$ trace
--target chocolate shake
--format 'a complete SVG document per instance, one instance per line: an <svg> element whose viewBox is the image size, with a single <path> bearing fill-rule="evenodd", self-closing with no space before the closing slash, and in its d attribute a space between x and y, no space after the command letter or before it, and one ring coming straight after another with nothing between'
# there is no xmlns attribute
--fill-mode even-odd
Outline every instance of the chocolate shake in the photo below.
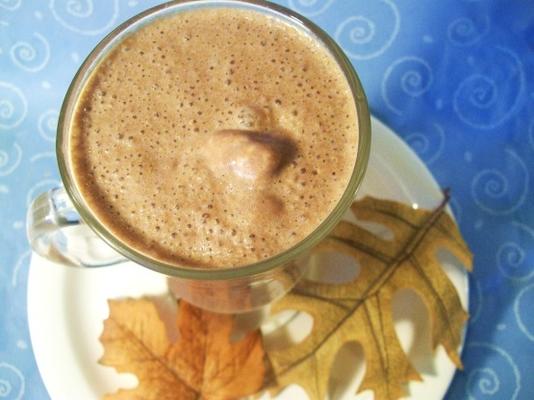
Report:
<svg viewBox="0 0 534 400"><path fill-rule="evenodd" d="M185 12L151 22L126 38L109 53L91 75L78 102L71 132L69 153L77 186L89 208L105 227L127 245L157 260L183 267L220 268L237 267L271 257L288 249L304 239L328 216L342 196L354 167L358 142L356 107L349 85L342 71L328 51L317 41L279 20L253 11L220 8Z"/></svg>

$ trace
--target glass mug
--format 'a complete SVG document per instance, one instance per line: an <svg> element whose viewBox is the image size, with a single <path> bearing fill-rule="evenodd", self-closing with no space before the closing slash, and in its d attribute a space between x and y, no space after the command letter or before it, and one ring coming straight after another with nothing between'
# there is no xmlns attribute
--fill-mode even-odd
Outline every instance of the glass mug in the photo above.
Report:
<svg viewBox="0 0 534 400"><path fill-rule="evenodd" d="M27 219L27 233L29 241L34 251L50 260L70 266L89 268L107 266L128 261L132 261L142 266L166 275L174 294L199 307L217 312L234 313L250 311L263 307L281 297L293 287L305 272L311 250L335 227L351 204L364 175L368 162L371 141L370 118L366 98L360 82L350 62L339 47L324 31L304 17L286 8L261 0L194 0L169 2L143 12L123 23L101 41L85 60L75 76L68 90L59 116L56 149L60 173L64 187L53 189L38 196L29 207ZM69 159L69 127L80 95L93 70L112 48L133 32L155 19L193 9L205 9L214 7L227 7L253 10L278 19L308 35L325 47L336 61L343 72L350 86L357 111L359 137L356 160L352 174L343 195L334 209L315 230L295 246L270 258L248 265L233 268L213 269L178 267L151 258L126 245L108 231L91 212L75 184Z"/></svg>

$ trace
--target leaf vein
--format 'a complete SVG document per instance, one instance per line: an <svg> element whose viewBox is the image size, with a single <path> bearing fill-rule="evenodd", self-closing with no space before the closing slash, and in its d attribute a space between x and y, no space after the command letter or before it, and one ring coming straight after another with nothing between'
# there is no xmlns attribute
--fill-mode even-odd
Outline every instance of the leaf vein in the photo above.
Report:
<svg viewBox="0 0 534 400"><path fill-rule="evenodd" d="M162 368L170 372L170 373L174 378L192 391L196 394L200 395L199 391L191 386L171 368L167 365L164 359L153 353L138 336L126 326L114 319L110 319L122 330L126 332L128 336L130 336L149 354L162 366Z"/></svg>

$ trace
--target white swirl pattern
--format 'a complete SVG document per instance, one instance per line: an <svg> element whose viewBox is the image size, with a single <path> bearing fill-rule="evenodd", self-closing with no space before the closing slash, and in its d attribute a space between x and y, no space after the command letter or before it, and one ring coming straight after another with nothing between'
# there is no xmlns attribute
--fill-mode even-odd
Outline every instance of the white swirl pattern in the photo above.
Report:
<svg viewBox="0 0 534 400"><path fill-rule="evenodd" d="M472 342L466 346L466 351L472 353L476 353L488 359L486 368L467 368L468 373L466 385L466 393L469 399L472 400L489 397L497 399L505 399L514 400L517 398L521 385L521 377L519 369L508 353L501 348L490 343ZM502 381L507 382L506 385L501 384Z"/></svg>
<svg viewBox="0 0 534 400"><path fill-rule="evenodd" d="M13 173L17 168L20 164L22 159L22 149L18 143L14 143L8 153L5 149L0 149L0 177L4 177L9 175Z"/></svg>
<svg viewBox="0 0 534 400"><path fill-rule="evenodd" d="M13 269L11 282L12 286L12 287L16 287L18 283L18 276L19 272L22 267L22 266L29 265L29 261L31 253L30 249L29 251L24 252L18 259Z"/></svg>
<svg viewBox="0 0 534 400"><path fill-rule="evenodd" d="M469 126L480 129L492 129L499 126L510 118L516 112L522 101L525 88L525 75L523 66L521 61L515 53L505 47L495 47L491 56L492 69L498 71L499 79L479 73L473 74L460 83L453 96L453 104L454 110L459 119Z"/></svg>
<svg viewBox="0 0 534 400"><path fill-rule="evenodd" d="M534 276L534 264L530 265L527 261L526 252L530 249L534 249L534 229L522 223L516 221L512 221L511 225L515 226L518 237L516 241L508 241L502 244L497 251L496 260L497 258L497 266L504 276L510 279L518 281L526 281Z"/></svg>
<svg viewBox="0 0 534 400"><path fill-rule="evenodd" d="M56 133L58 122L58 117L59 115L57 111L58 110L50 109L41 114L38 120L38 130L41 137L47 141L54 142L56 138Z"/></svg>
<svg viewBox="0 0 534 400"><path fill-rule="evenodd" d="M0 8L3 8L7 10L12 11L16 10L21 6L22 2L22 0L0 0Z"/></svg>
<svg viewBox="0 0 534 400"><path fill-rule="evenodd" d="M517 153L511 150L506 150L504 159L509 163L506 168L502 168L511 176L508 177L501 171L495 168L482 170L475 176L471 184L471 193L474 200L478 207L488 213L494 215L507 215L517 210L524 202L528 193L528 186L530 178L528 169L524 161L519 157ZM509 167L515 164L515 168Z"/></svg>
<svg viewBox="0 0 534 400"><path fill-rule="evenodd" d="M362 10L365 14L351 16L341 23L336 30L335 35L336 40L347 54L350 57L356 60L368 60L379 56L385 52L392 44L399 33L401 18L396 5L391 0L374 0L371 2L367 2ZM388 24L385 24L385 17L384 13L386 11ZM377 23L380 28L377 30Z"/></svg>
<svg viewBox="0 0 534 400"><path fill-rule="evenodd" d="M476 368L471 371L468 377L467 385L469 389L470 388L478 385L481 393L487 395L492 395L498 392L500 386L500 382L498 377L494 370L487 368ZM472 397L478 397L471 394L473 392L469 392Z"/></svg>
<svg viewBox="0 0 534 400"><path fill-rule="evenodd" d="M66 3L66 9L68 13L72 15L77 17L84 18L88 17L92 15L94 11L94 6L91 0L87 1L87 0L82 1L78 0L68 0Z"/></svg>
<svg viewBox="0 0 534 400"><path fill-rule="evenodd" d="M520 330L529 340L534 342L534 320L532 310L532 304L534 304L534 283L522 289L517 296L514 302L514 315Z"/></svg>
<svg viewBox="0 0 534 400"><path fill-rule="evenodd" d="M108 2L99 2L99 7L96 11L92 0L50 0L49 7L55 19L65 28L77 33L84 35L97 35L109 31L115 24L119 11L118 0L111 0L111 7ZM110 14L105 21L103 13Z"/></svg>
<svg viewBox="0 0 534 400"><path fill-rule="evenodd" d="M477 27L472 19L461 17L453 21L448 27L447 32L449 41L458 46L470 46L480 41L490 30L490 23L489 19L486 15L484 18L482 27Z"/></svg>
<svg viewBox="0 0 534 400"><path fill-rule="evenodd" d="M293 9L302 14L308 17L311 17L319 15L325 12L332 4L335 0L289 0L289 6Z"/></svg>
<svg viewBox="0 0 534 400"><path fill-rule="evenodd" d="M429 90L433 82L433 73L429 64L421 58L413 56L407 56L399 59L394 62L387 68L382 81L381 90L384 101L389 109L395 113L401 116L403 108L409 106L410 100L414 98L419 97Z"/></svg>
<svg viewBox="0 0 534 400"><path fill-rule="evenodd" d="M40 160L47 159L55 159L56 154L53 152L41 152L43 153L38 153L34 155L30 158L30 162L33 163Z"/></svg>
<svg viewBox="0 0 534 400"><path fill-rule="evenodd" d="M40 45L38 46L42 49L40 52L31 44L25 41L18 41L11 47L10 52L11 59L14 64L26 71L31 72L37 72L43 69L48 64L50 57L50 47L46 38L39 33L35 32L33 36Z"/></svg>
<svg viewBox="0 0 534 400"><path fill-rule="evenodd" d="M415 152L429 165L438 159L442 152L445 139L445 133L444 128L440 125L434 122L432 131L424 132L414 132L405 137L405 139Z"/></svg>
<svg viewBox="0 0 534 400"><path fill-rule="evenodd" d="M27 101L25 96L21 90L11 83L0 81L0 129L7 129L14 128L21 124L27 113Z"/></svg>
<svg viewBox="0 0 534 400"><path fill-rule="evenodd" d="M23 375L19 369L12 365L5 362L0 362L0 399L5 400L19 400L23 398L25 391L25 380Z"/></svg>

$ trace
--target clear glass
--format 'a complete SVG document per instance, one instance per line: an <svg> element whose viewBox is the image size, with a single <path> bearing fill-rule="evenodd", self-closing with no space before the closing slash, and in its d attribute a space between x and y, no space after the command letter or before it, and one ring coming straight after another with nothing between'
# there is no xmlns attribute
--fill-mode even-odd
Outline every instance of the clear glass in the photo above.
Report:
<svg viewBox="0 0 534 400"><path fill-rule="evenodd" d="M364 175L368 162L371 141L370 118L367 102L362 86L350 62L336 43L320 28L302 16L286 8L261 0L230 0L222 1L195 0L170 2L150 9L130 19L118 27L101 41L82 64L67 92L59 118L56 152L64 189L57 189L38 197L28 211L28 236L34 250L38 253L63 264L85 267L103 266L129 260L170 277L174 293L199 307L220 312L244 312L259 308L279 298L294 286L304 272L310 250L329 234L351 204ZM358 117L359 138L356 162L345 192L332 212L310 235L293 247L273 257L249 265L232 268L210 269L179 267L158 261L127 246L105 228L92 214L75 184L69 159L69 130L79 96L87 80L94 69L110 50L127 36L152 20L187 10L214 7L250 9L278 19L295 27L319 42L330 52L344 73L351 88ZM103 240L111 248L105 247L96 237ZM76 240L75 247L69 244Z"/></svg>

